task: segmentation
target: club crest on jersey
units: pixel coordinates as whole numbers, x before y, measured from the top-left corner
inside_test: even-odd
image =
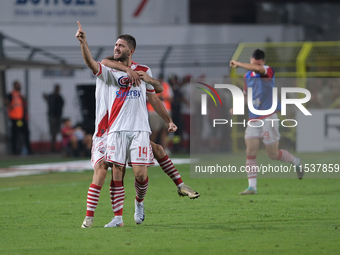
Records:
[[[123,76],[118,79],[118,83],[120,87],[126,88],[132,85],[130,82],[130,80],[128,76]]]

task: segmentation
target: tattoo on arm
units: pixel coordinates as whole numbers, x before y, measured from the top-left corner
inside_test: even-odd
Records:
[[[151,82],[150,83],[154,88],[156,93],[161,93],[164,89],[162,85],[159,81],[152,78]]]

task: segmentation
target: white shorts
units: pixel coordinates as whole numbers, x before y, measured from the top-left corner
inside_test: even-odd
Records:
[[[133,132],[125,131],[119,132],[113,132],[108,135],[106,161],[118,165],[125,166],[127,162],[130,166],[137,165],[144,165],[149,166],[154,165],[154,157],[151,146],[149,137],[151,133],[144,131],[137,131]]]
[[[107,135],[100,137],[96,137],[92,139],[93,141],[92,145],[91,158],[91,162],[93,169],[95,168],[96,164],[105,158],[107,146]]]
[[[248,125],[245,131],[245,139],[257,138],[261,139],[262,137],[264,145],[265,144],[270,144],[280,140],[279,125],[279,121],[270,121],[274,119],[279,119],[276,113],[259,121],[251,121],[250,124],[251,126]]]

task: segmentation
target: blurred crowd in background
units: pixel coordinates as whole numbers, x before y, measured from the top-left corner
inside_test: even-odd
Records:
[[[151,105],[148,104],[150,126],[152,131],[151,140],[163,146],[168,154],[175,153],[190,153],[190,80],[192,76],[188,74],[183,77],[179,77],[175,74],[171,74],[166,77],[159,75],[158,79],[162,84],[165,90],[158,96],[171,116],[174,122],[178,126],[178,130],[174,133],[169,134],[164,122],[154,111]],[[63,98],[60,84],[54,84],[54,90],[50,93],[42,93],[42,100],[46,101],[47,120],[49,127],[50,140],[46,146],[44,153],[61,153],[65,156],[72,156],[76,157],[83,156],[90,156],[91,152],[92,134],[86,132],[81,123],[73,123],[69,117],[63,115],[63,107],[65,103]],[[27,115],[22,115],[12,123],[11,143],[13,155],[28,154],[36,153],[31,148],[30,144],[28,127],[29,119]],[[13,82],[13,91],[17,91],[24,101],[25,96],[21,94],[21,86],[19,81]],[[8,113],[10,113],[11,98],[12,92],[7,95],[8,100],[7,103]],[[27,102],[17,106],[23,108],[23,112],[27,112]],[[16,120],[25,123],[21,129],[16,124]]]

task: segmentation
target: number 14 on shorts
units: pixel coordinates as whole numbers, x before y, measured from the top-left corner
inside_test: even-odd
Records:
[[[140,146],[138,147],[139,151],[139,157],[142,157],[142,154],[145,155],[146,159],[148,155],[147,148],[148,147],[142,147]]]

